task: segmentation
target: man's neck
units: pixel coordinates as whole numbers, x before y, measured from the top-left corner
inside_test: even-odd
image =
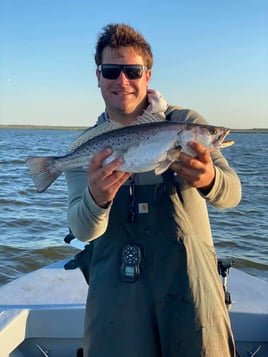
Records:
[[[107,118],[111,120],[119,123],[126,126],[131,124],[135,122],[139,116],[143,114],[145,109],[148,107],[148,103],[146,99],[145,100],[145,101],[141,103],[140,104],[133,112],[129,113],[122,112],[118,112],[110,111],[110,110],[106,108],[106,112]]]

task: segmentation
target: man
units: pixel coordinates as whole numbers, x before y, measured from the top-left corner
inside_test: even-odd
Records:
[[[223,291],[217,271],[217,267],[206,204],[207,202],[218,208],[236,207],[242,197],[239,179],[218,150],[211,153],[203,146],[195,142],[189,142],[189,146],[197,153],[193,158],[183,153],[165,174],[156,177],[153,172],[133,175],[119,171],[123,159],[119,157],[104,166],[103,161],[113,152],[108,147],[93,157],[87,170],[75,169],[66,173],[69,195],[68,222],[73,234],[83,241],[92,241],[91,248],[88,297],[85,320],[84,355],[92,357],[156,357],[235,356],[234,345],[228,314],[224,302]],[[148,89],[152,69],[153,59],[150,47],[141,34],[125,24],[110,24],[104,28],[98,39],[95,56],[97,81],[105,103],[105,112],[98,117],[97,125],[105,125],[110,121],[123,125],[135,123],[145,110],[164,115],[167,120],[206,123],[204,119],[193,111],[168,105],[159,93]]]

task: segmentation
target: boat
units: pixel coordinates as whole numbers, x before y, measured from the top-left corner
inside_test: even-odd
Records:
[[[0,288],[0,357],[79,357],[83,357],[82,346],[83,324],[88,285],[79,269],[65,270],[74,260],[66,259],[29,273],[5,285]],[[237,357],[251,356],[268,357],[268,282],[231,267],[232,263],[219,259],[219,276],[222,280],[234,335],[236,343]],[[77,241],[71,244],[82,249],[81,242]]]

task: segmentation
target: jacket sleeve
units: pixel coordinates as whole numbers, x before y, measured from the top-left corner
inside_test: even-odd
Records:
[[[85,169],[73,169],[65,172],[65,176],[68,189],[68,205],[67,218],[68,224],[73,234],[81,241],[90,241],[97,238],[106,231],[111,204],[106,210],[96,205],[88,189],[87,180],[87,174]]]
[[[240,180],[236,173],[222,154],[220,150],[214,150],[211,154],[215,169],[215,180],[212,187],[210,191],[204,195],[201,190],[199,190],[200,194],[211,204],[215,207],[221,209],[232,208],[239,204],[242,195],[241,190],[241,185]],[[166,114],[170,115],[170,119],[173,121],[179,121],[197,123],[204,124],[208,124],[204,118],[194,111],[177,107],[173,107],[169,106]]]
[[[227,161],[223,156],[219,150],[217,150],[211,154],[215,169],[215,179],[213,185],[211,189],[204,197],[207,201],[215,207],[221,209],[232,208],[238,205],[241,199],[241,184],[239,179],[237,175],[233,169],[229,165]],[[202,192],[200,191],[200,192],[202,196]]]

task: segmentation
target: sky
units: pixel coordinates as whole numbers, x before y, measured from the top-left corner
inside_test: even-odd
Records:
[[[95,73],[94,53],[97,37],[103,27],[109,23],[127,23],[142,33],[151,46],[154,56],[153,74],[149,87],[160,91],[169,104],[178,105],[195,110],[208,120],[210,124],[226,126],[232,128],[268,128],[268,0],[262,0],[169,0],[162,1],[152,0],[134,1],[112,0],[92,1],[86,0],[0,0],[0,124],[8,124],[74,126],[90,126],[94,124],[98,116],[105,108],[97,83]]]

